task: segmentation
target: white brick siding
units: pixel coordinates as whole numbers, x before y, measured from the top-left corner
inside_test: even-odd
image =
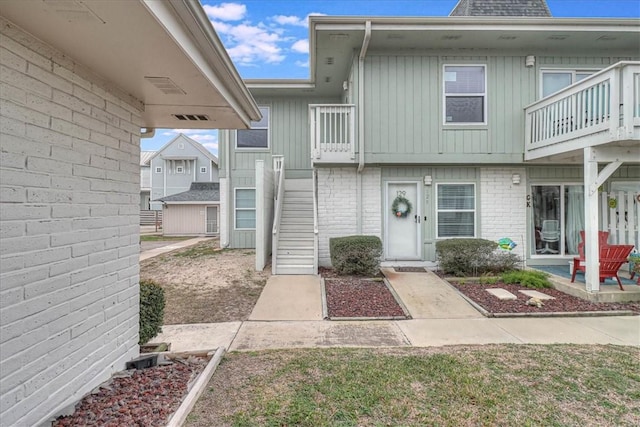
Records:
[[[511,238],[518,245],[513,252],[524,258],[526,244],[526,194],[526,173],[524,168],[482,168],[480,172],[480,191],[481,207],[480,227],[481,233],[479,237],[489,240],[495,241],[505,237]],[[520,174],[520,184],[512,184],[512,174]]]
[[[0,418],[2,425],[38,425],[65,406],[73,403],[138,354],[139,272],[139,136],[141,104],[111,87],[84,67],[0,19],[0,109],[1,162],[0,167],[0,325]]]
[[[355,168],[319,168],[318,173],[318,210],[319,242],[318,246],[320,266],[330,266],[329,238],[357,234],[357,172]],[[365,168],[362,174],[363,201],[362,220],[362,234],[381,236],[381,170],[377,168]]]

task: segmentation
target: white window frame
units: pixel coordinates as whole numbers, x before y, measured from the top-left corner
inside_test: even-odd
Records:
[[[203,166],[204,167],[200,167],[200,173],[207,173],[207,168]]]
[[[544,74],[571,74],[571,86],[577,82],[576,77],[577,74],[594,74],[601,70],[597,68],[586,68],[577,67],[573,68],[541,68],[539,76],[539,99],[543,99],[544,87]],[[552,93],[546,96],[554,95]]]
[[[257,225],[257,199],[256,202],[256,206],[253,208],[237,208],[237,190],[254,190],[254,197],[256,197],[255,190],[256,192],[256,187],[235,187],[234,190],[234,196],[233,200],[234,208],[234,215],[233,222],[234,230],[243,231],[255,231],[255,226],[252,228],[237,228],[237,210],[250,211],[254,211],[255,216],[254,220]]]
[[[442,120],[444,126],[478,126],[487,125],[488,121],[488,104],[487,100],[488,96],[487,91],[488,91],[487,82],[487,64],[478,64],[464,63],[462,64],[448,63],[442,65],[442,113],[443,115]],[[448,95],[446,91],[446,76],[447,74],[446,67],[482,67],[484,70],[484,93],[459,93]],[[483,122],[447,122],[446,105],[447,97],[477,97],[482,95],[483,101]]]
[[[155,173],[162,173],[162,167],[158,167],[160,166],[156,167],[155,168]]]
[[[183,174],[185,173],[185,169],[184,166],[176,166],[175,171],[176,174]]]
[[[435,203],[435,225],[436,239],[470,238],[476,238],[478,234],[478,196],[476,183],[472,182],[445,182],[436,184]],[[441,186],[446,186],[448,185],[470,185],[473,187],[474,201],[474,209],[439,209],[439,190]],[[473,236],[439,236],[439,212],[473,212]]]
[[[271,132],[271,107],[264,105],[259,105],[259,109],[267,111],[268,118],[266,127],[262,127],[254,126],[254,122],[251,122],[252,124],[249,130],[267,130],[267,147],[238,147],[238,131],[236,131],[235,145],[235,149],[239,151],[269,151],[271,146],[270,140]]]

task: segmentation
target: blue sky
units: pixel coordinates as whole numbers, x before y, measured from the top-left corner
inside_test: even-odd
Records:
[[[232,0],[224,1],[200,0],[205,10],[240,74],[244,78],[308,78],[308,30],[307,19],[309,15],[425,16],[447,16],[458,2],[457,0],[308,0]],[[629,17],[640,18],[640,0],[546,0],[553,17],[609,17],[614,18]],[[157,150],[181,132],[198,141],[216,155],[218,147],[217,131],[178,129],[158,129],[153,139],[141,139],[141,150]]]

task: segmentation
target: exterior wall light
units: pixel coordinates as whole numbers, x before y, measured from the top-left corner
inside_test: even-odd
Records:
[[[429,186],[432,184],[432,176],[428,175],[427,175],[425,176],[424,177],[424,185]]]
[[[517,185],[520,184],[521,180],[520,174],[516,173],[515,172],[512,176],[512,183]]]
[[[533,55],[527,55],[525,59],[525,66],[528,68],[530,68],[534,66],[535,64],[535,56]]]

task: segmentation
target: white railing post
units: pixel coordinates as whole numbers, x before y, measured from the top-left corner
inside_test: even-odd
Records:
[[[273,156],[273,161],[275,178],[274,182],[275,184],[274,199],[274,216],[272,232],[272,274],[278,274],[277,269],[277,254],[279,234],[281,216],[282,214],[282,210],[284,190],[284,178],[285,174],[284,165],[284,156],[278,155],[280,156]]]

